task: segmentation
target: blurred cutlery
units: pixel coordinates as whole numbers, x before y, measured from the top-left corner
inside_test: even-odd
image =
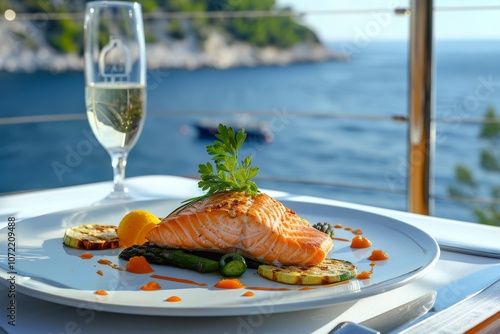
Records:
[[[500,265],[494,265],[475,272],[453,281],[441,287],[434,292],[425,295],[379,315],[358,324],[350,322],[339,323],[330,333],[347,333],[380,333],[381,330],[390,331],[403,332],[410,329],[421,322],[431,317],[439,317],[441,312],[452,306],[462,302],[478,294],[500,280]],[[411,310],[415,306],[420,308],[417,312],[417,318],[413,317],[404,323],[400,324],[387,324],[388,319],[394,318],[394,313],[398,313],[405,309]],[[426,312],[432,304],[421,304],[431,295],[435,295],[435,302],[428,312]]]
[[[403,328],[398,329],[398,332],[403,332],[412,328],[412,327],[425,320],[432,317],[439,317],[441,312],[452,306],[462,302],[480,293],[500,280],[500,265],[494,265],[480,270],[453,281],[437,289],[436,301],[431,309],[425,314],[416,320],[410,323]]]

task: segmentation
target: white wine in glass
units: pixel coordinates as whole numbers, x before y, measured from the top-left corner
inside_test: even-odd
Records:
[[[132,198],[124,184],[125,170],[128,154],[135,144],[142,130],[145,119],[146,109],[146,59],[144,33],[141,7],[139,3],[115,1],[94,1],[87,3],[84,27],[85,90],[86,112],[92,131],[100,143],[108,152],[111,158],[113,169],[113,189],[105,200],[127,200]]]

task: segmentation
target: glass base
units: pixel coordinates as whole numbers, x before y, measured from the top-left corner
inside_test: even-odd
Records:
[[[107,196],[97,202],[96,202],[92,205],[99,205],[114,204],[118,203],[129,202],[134,200],[134,198],[129,192],[127,188],[123,188],[122,190],[117,190],[113,189]]]

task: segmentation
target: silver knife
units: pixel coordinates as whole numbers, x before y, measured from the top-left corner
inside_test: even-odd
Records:
[[[365,321],[359,324],[349,323],[342,323],[335,327],[330,333],[377,333],[383,330],[384,332],[391,331],[400,332],[410,328],[431,317],[437,317],[441,311],[443,311],[452,306],[471,298],[500,280],[500,265],[495,265],[470,274],[449,283],[432,292]],[[396,323],[388,324],[386,320],[394,318],[394,314],[399,313],[404,310],[413,310],[413,316],[409,321],[398,324]]]
[[[467,300],[478,294],[500,280],[500,265],[495,265],[472,273],[461,278],[453,281],[437,289],[436,299],[432,308],[425,314],[414,321],[409,323],[405,327],[397,329],[397,332],[401,332],[412,327],[429,318],[439,316],[439,313],[454,305],[458,304]]]
[[[380,334],[380,331],[390,331],[405,325],[414,320],[427,313],[433,305],[436,297],[436,292],[433,291],[399,306],[384,313],[378,315],[361,323],[345,322],[340,323],[328,333],[332,334]],[[402,321],[396,316],[403,312],[406,314],[411,312],[411,316],[407,319]]]

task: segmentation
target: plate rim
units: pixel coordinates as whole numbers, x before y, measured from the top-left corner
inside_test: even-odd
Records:
[[[263,314],[284,313],[326,307],[349,302],[354,302],[360,299],[390,291],[405,285],[421,277],[434,268],[440,258],[440,249],[435,239],[421,229],[403,221],[386,215],[340,205],[338,204],[318,203],[288,198],[276,198],[286,206],[301,205],[308,207],[322,207],[328,210],[337,209],[359,213],[371,217],[375,216],[385,221],[384,225],[391,221],[397,223],[398,228],[388,227],[393,230],[408,229],[420,234],[432,249],[426,249],[432,256],[423,266],[381,282],[367,290],[361,290],[346,294],[328,295],[307,300],[298,300],[281,303],[272,302],[273,310],[267,313],[261,312]],[[63,288],[56,287],[35,278],[29,277],[29,281],[35,281],[39,288],[34,288],[22,284],[22,279],[28,277],[20,274],[16,274],[16,290],[35,298],[72,307],[82,307],[82,301],[90,308],[114,313],[157,316],[196,317],[221,316],[241,316],[248,315],[250,310],[263,307],[270,304],[260,302],[252,304],[238,305],[228,305],[208,307],[146,307],[117,304],[95,300],[86,300],[53,294],[40,290],[45,286],[58,290]],[[96,210],[110,208],[121,204],[116,203],[97,207],[91,206],[73,209],[63,210],[20,220],[19,223],[57,215],[61,215],[79,212],[83,210]],[[169,201],[182,201],[182,198],[174,197],[134,201],[127,204],[158,203]],[[13,273],[0,266],[0,275],[2,284],[8,285],[7,277]],[[86,290],[70,289],[80,291],[88,291]],[[190,314],[185,314],[188,309]],[[8,228],[4,227],[0,232]],[[114,293],[121,291],[110,291]]]

